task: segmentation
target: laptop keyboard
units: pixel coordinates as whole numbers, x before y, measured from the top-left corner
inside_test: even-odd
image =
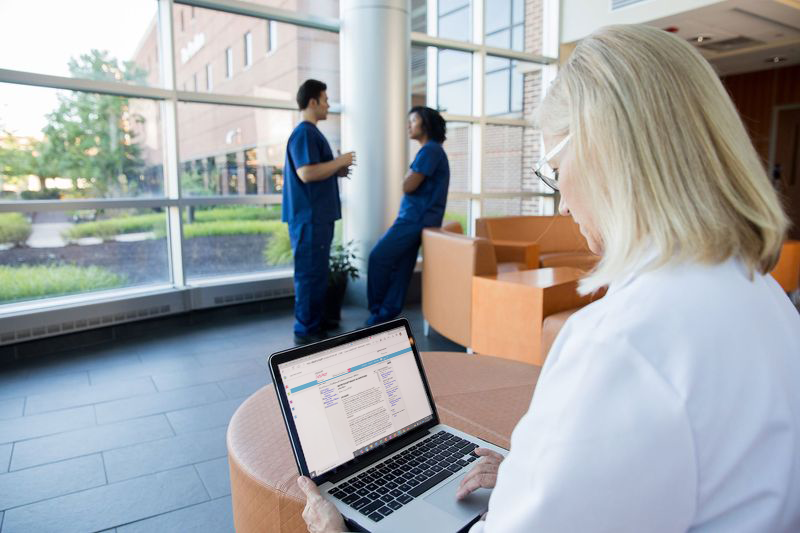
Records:
[[[474,451],[478,445],[445,431],[441,431],[417,443],[389,459],[379,463],[357,476],[331,490],[329,494],[345,503],[376,522],[391,514],[477,459]]]

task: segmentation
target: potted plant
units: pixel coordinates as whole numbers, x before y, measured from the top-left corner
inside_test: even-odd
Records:
[[[341,319],[341,309],[349,278],[355,280],[359,278],[358,268],[353,263],[357,257],[353,251],[354,241],[350,241],[346,244],[338,243],[332,245],[330,255],[328,284],[325,299],[325,308],[324,317],[327,322],[338,323]]]

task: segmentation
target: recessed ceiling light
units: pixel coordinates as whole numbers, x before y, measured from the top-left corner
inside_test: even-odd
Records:
[[[774,57],[766,59],[765,62],[770,63],[779,63],[787,60],[787,57],[783,56],[774,56]]]
[[[700,43],[706,42],[711,40],[712,38],[711,36],[705,35],[698,35],[694,40],[695,42]]]

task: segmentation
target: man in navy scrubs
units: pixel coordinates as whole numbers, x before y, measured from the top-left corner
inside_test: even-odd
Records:
[[[326,119],[329,106],[325,83],[310,78],[302,84],[297,93],[297,102],[303,119],[293,131],[288,141],[284,171],[283,206],[282,221],[288,222],[291,244],[294,256],[295,318],[294,331],[296,344],[303,344],[325,338],[323,330],[323,313],[328,274],[330,249],[334,231],[334,222],[342,217],[337,177],[347,176],[350,166],[355,162],[355,152],[350,152],[334,158],[329,144],[316,125],[318,121]]]
[[[446,122],[437,111],[428,107],[418,106],[409,111],[408,136],[422,145],[402,183],[404,195],[397,219],[375,246],[370,254],[368,266],[368,304],[371,315],[365,324],[374,325],[395,318],[401,312],[417,258],[423,228],[441,226],[445,210],[450,176],[449,162],[442,145],[446,137]]]

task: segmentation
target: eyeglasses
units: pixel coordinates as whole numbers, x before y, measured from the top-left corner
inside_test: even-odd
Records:
[[[571,138],[571,134],[568,135],[540,160],[533,168],[533,173],[555,192],[559,191],[558,178],[558,169],[553,169],[550,165],[549,160],[556,156],[566,145]]]

